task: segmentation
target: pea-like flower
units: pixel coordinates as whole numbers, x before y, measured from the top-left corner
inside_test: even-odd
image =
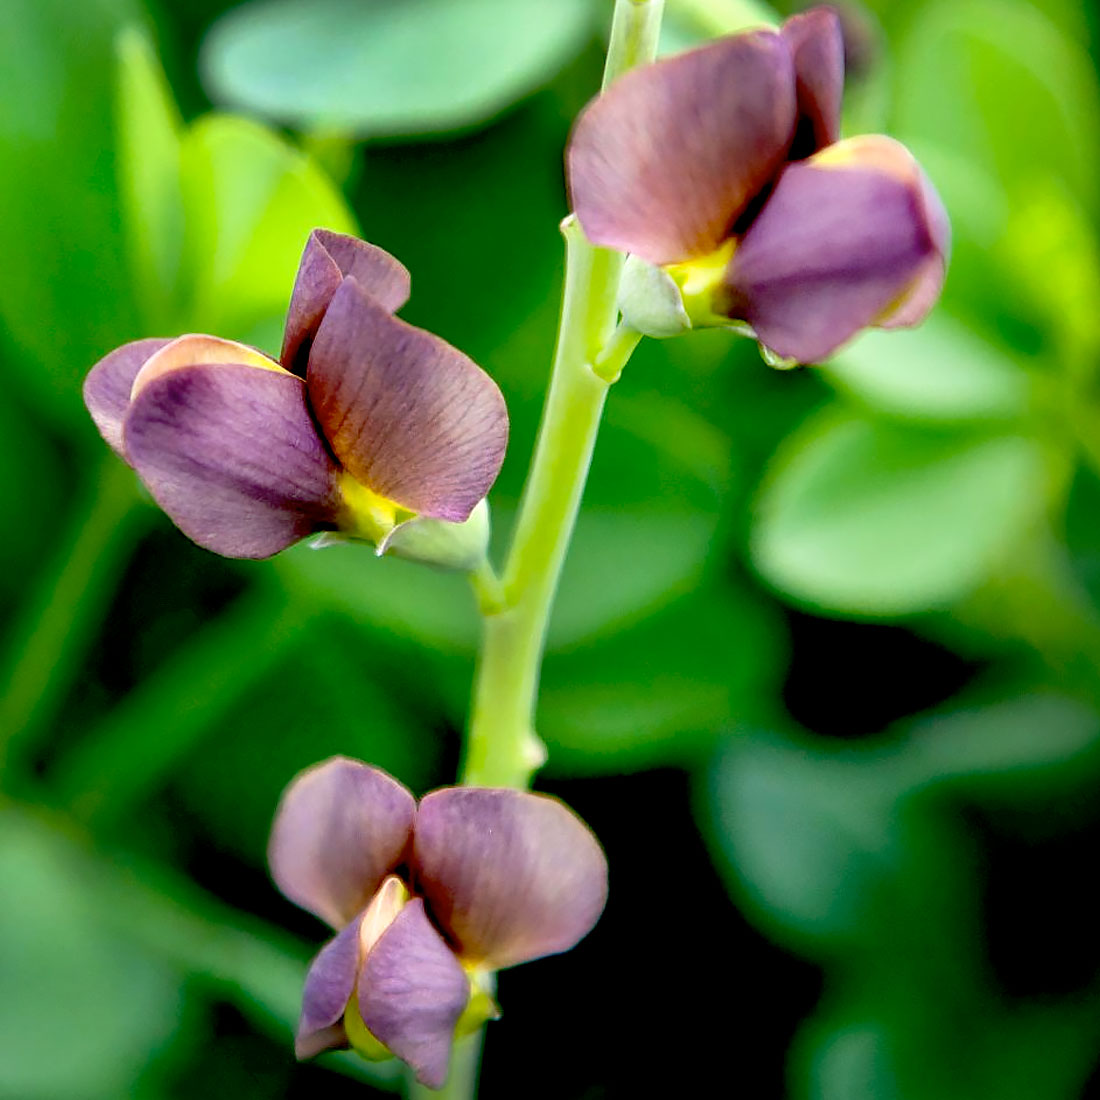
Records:
[[[831,8],[816,8],[788,20],[778,31],[762,30],[730,36],[696,50],[628,72],[585,109],[577,123],[566,155],[572,205],[587,238],[596,244],[626,252],[662,270],[634,283],[675,294],[676,317],[660,317],[652,335],[667,335],[693,325],[743,323],[776,355],[805,363],[823,359],[866,326],[899,327],[919,323],[943,288],[950,227],[939,197],[911,154],[899,142],[877,134],[838,141],[844,62],[840,23]]]
[[[496,1015],[488,981],[495,970],[570,949],[591,930],[602,912],[607,896],[607,862],[595,837],[574,813],[552,797],[506,789],[457,787],[434,790],[418,803],[407,789],[384,772],[349,758],[334,757],[302,773],[284,792],[273,826],[268,856],[274,880],[287,897],[339,930],[313,961],[306,979],[295,1052],[302,1058],[349,1045],[371,1059],[392,1053],[410,1065],[422,1083],[437,1089],[445,1083],[454,1036]]]
[[[290,302],[280,362],[246,345],[208,335],[138,340],[114,350],[93,367],[84,385],[85,402],[104,439],[137,473],[157,502],[182,531],[199,545],[229,557],[267,558],[314,531],[335,531],[374,542],[380,551],[432,544],[441,563],[469,567],[482,549],[487,528],[483,501],[503,462],[508,424],[504,401],[495,383],[470,359],[438,337],[393,316],[409,296],[409,272],[384,250],[351,237],[316,229],[307,241]],[[461,524],[450,544],[439,532]]]

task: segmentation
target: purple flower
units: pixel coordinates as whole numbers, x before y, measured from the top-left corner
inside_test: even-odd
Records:
[[[485,497],[501,466],[509,427],[503,399],[494,382],[466,356],[437,337],[392,315],[409,297],[409,276],[404,267],[384,250],[347,236],[316,229],[307,242],[291,297],[280,363],[247,346],[206,334],[134,341],[113,351],[94,366],[83,386],[86,405],[105,440],[136,472],[175,525],[198,544],[228,557],[265,558],[316,531],[334,530],[375,541],[382,549],[417,524],[463,523]]]
[[[837,15],[829,8],[816,8],[788,20],[778,31],[761,30],[727,37],[705,47],[627,73],[581,113],[566,156],[572,204],[586,236],[595,244],[627,252],[665,270],[682,293],[685,324],[744,322],[777,355],[808,363],[824,358],[866,326],[895,327],[916,325],[932,307],[943,285],[950,227],[937,193],[905,146],[879,134],[837,141],[843,83],[843,43]]]
[[[585,824],[560,802],[545,796],[512,790],[459,787],[436,789],[418,803],[406,788],[384,772],[348,758],[334,757],[300,774],[284,793],[273,826],[268,856],[274,880],[286,896],[340,931],[314,959],[306,979],[296,1050],[300,1059],[349,1044],[370,1058],[394,1054],[412,1066],[420,1082],[437,1089],[445,1082],[454,1035],[496,1014],[487,981],[494,970],[570,949],[594,927],[607,899],[607,865],[600,846]]]

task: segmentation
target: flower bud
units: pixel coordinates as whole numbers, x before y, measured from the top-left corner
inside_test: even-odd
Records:
[[[389,554],[449,570],[469,572],[476,570],[486,559],[490,534],[490,518],[488,502],[484,499],[477,504],[467,520],[458,523],[424,517],[414,517],[397,524],[377,545],[377,555]]]
[[[678,335],[692,328],[692,322],[684,307],[680,288],[667,272],[635,255],[629,255],[624,264],[619,290],[618,307],[626,323],[642,334],[654,338],[666,338]]]

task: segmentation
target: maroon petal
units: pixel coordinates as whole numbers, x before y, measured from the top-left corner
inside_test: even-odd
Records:
[[[150,338],[130,342],[114,350],[97,362],[85,379],[83,393],[85,404],[102,437],[120,457],[124,457],[122,442],[122,424],[130,404],[132,384],[137,373],[151,356],[173,341],[163,338]]]
[[[784,39],[774,32],[760,31],[728,37],[706,47],[628,72],[585,109],[575,127],[566,157],[572,205],[590,242],[638,255],[658,266],[713,252],[728,234],[734,222],[778,170],[791,143],[796,119],[793,63]]]
[[[465,960],[499,968],[570,949],[591,930],[603,909],[607,894],[607,864],[600,845],[586,825],[565,805],[547,796],[502,789],[450,788],[431,793],[421,802],[415,830],[413,863],[419,888],[436,919],[453,938]]]
[[[310,352],[307,382],[312,406],[333,451],[350,473],[373,491],[415,513],[456,522],[465,521],[477,503],[484,498],[502,465],[509,423],[503,399],[494,381],[467,357],[436,336],[397,319],[372,300],[352,278],[346,278],[334,296]]]
[[[307,973],[295,1046],[296,1056],[300,1059],[310,1058],[326,1050],[347,1046],[347,1038],[341,1021],[354,991],[360,963],[360,929],[362,913],[335,937],[327,943],[313,961]]]
[[[272,875],[280,890],[291,900],[339,929],[367,904],[388,874],[405,858],[415,813],[415,800],[407,789],[383,771],[344,757],[334,757],[301,773],[284,792],[273,824],[268,853]]]
[[[353,276],[378,304],[392,313],[404,305],[410,294],[410,277],[406,268],[385,250],[354,237],[323,229],[317,229],[311,232],[301,259],[289,306],[281,358],[283,365],[301,375],[305,374],[308,347],[334,294],[345,276]]]
[[[844,40],[840,20],[833,8],[817,7],[792,17],[783,24],[781,31],[793,57],[796,81],[797,106],[799,118],[795,139],[789,154],[790,159],[801,159],[838,140],[844,80]]]
[[[790,165],[735,252],[726,274],[730,317],[747,320],[763,343],[781,356],[807,363],[823,359],[865,326],[891,321],[891,312],[902,305],[904,323],[913,323],[931,307],[942,279],[947,222],[915,162],[903,145],[875,134],[839,142],[807,160]]]
[[[919,175],[920,200],[934,246],[934,252],[925,263],[904,298],[894,310],[878,322],[882,328],[912,327],[923,320],[938,299],[944,283],[951,239],[950,222],[942,201],[924,172],[917,167]]]
[[[369,952],[360,977],[358,992],[359,1013],[369,1031],[415,1071],[418,1081],[430,1088],[441,1088],[446,1081],[456,1025],[470,997],[470,983],[462,967],[425,913],[423,900],[416,898],[409,902]]]
[[[229,557],[261,558],[270,556],[321,527],[332,525],[340,507],[337,485],[338,472],[310,417],[301,380],[281,370],[266,370],[242,364],[200,365],[175,368],[148,381],[136,394],[124,424],[123,441],[126,456],[160,506],[187,536],[207,549]]]

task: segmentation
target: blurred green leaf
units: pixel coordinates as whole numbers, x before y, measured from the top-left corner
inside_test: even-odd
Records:
[[[117,111],[119,185],[135,295],[141,303],[147,332],[170,332],[178,327],[180,265],[184,230],[180,170],[180,148],[183,124],[166,79],[148,37],[132,27],[118,36]]]
[[[873,981],[859,988],[860,1004],[830,1007],[813,1019],[796,1042],[793,1064],[794,1096],[811,1100],[967,1100],[977,1096],[1009,1100],[1078,1100],[1094,1061],[1097,1027],[1092,999],[1070,1004],[1006,1005],[982,987],[965,992],[941,987],[945,1011],[938,1012],[924,990],[899,988],[888,992]],[[958,1021],[954,1015],[960,995],[974,997],[966,1018]]]
[[[0,248],[7,260],[0,270],[0,328],[6,328],[13,350],[12,377],[53,414],[86,426],[78,389],[84,373],[102,353],[134,335],[136,327],[115,188],[112,124],[112,78],[115,35],[121,27],[133,23],[141,9],[130,0],[93,0],[75,5],[63,0],[9,0],[4,6],[4,24],[0,39],[0,73],[4,73],[0,110]]]
[[[7,991],[0,1001],[0,1097],[14,1100],[113,1100],[129,1094],[151,1053],[167,1041],[176,1026],[179,991],[179,974],[103,922],[87,890],[95,875],[78,852],[35,822],[9,809],[0,811],[0,879],[5,883],[0,907],[0,987]]]
[[[889,1049],[889,1037],[871,1022],[853,1020],[815,1037],[814,1049],[808,1053],[808,1065],[804,1069],[807,1079],[795,1094],[811,1100],[902,1100],[922,1100],[921,1093],[900,1093]],[[923,1100],[934,1100],[930,1094],[925,1094]]]
[[[903,859],[893,771],[887,760],[882,768],[870,763],[829,756],[792,742],[752,734],[736,740],[718,758],[705,791],[705,815],[710,824],[715,858],[731,874],[736,890],[769,928],[804,945],[852,940],[878,913],[882,898]]]
[[[56,535],[63,516],[63,480],[59,457],[35,426],[10,399],[0,400],[0,514],[11,518],[0,541],[0,590],[5,598],[25,593],[28,576],[39,564],[43,553],[49,553],[50,541]]]
[[[934,433],[840,415],[831,410],[812,419],[780,448],[757,504],[751,551],[756,567],[769,582],[798,601],[855,615],[903,615],[943,606],[965,595],[983,580],[1046,506],[1047,483],[1042,451],[1034,441],[1020,436],[981,437],[957,433]]]
[[[551,621],[549,647],[568,646],[636,621],[689,589],[702,572],[717,520],[701,512],[603,512],[583,511],[564,571],[560,595]],[[279,556],[275,566],[288,583],[307,596],[349,613],[353,618],[448,653],[472,652],[478,633],[477,611],[464,576],[434,572],[416,564],[390,558],[376,559],[364,544],[335,545],[317,551],[304,543]],[[496,516],[493,522],[506,532],[508,524]]]
[[[431,133],[481,124],[554,75],[581,47],[592,30],[594,11],[589,0],[404,0],[401,4],[376,0],[266,0],[235,9],[214,26],[205,44],[203,63],[207,84],[215,98],[304,129],[350,130],[360,135]]]
[[[1100,96],[1084,43],[1065,35],[1033,6],[1017,0],[940,0],[922,7],[902,42],[897,66],[895,129],[904,140],[927,141],[949,147],[1015,190],[1029,188],[1036,179],[1053,176],[1068,184],[1091,211],[1100,195],[1097,166],[1100,149]]]
[[[286,604],[283,594],[262,589],[241,599],[195,635],[99,721],[82,730],[80,739],[58,763],[49,777],[61,801],[101,828],[126,820],[137,805],[163,786],[193,756],[202,752],[242,697],[252,692],[304,631],[310,615],[306,609]],[[157,737],[149,737],[149,729],[157,729]]]
[[[1054,785],[1087,783],[1098,767],[1094,755],[1100,741],[1100,715],[1079,701],[1045,692],[1033,691],[1028,694],[987,703],[956,707],[943,713],[922,717],[909,725],[902,755],[914,786],[922,775],[932,784],[963,780],[969,788],[996,789],[1015,797]]]
[[[703,512],[656,510],[648,511],[585,511],[579,518],[575,537],[564,567],[559,595],[551,618],[548,645],[553,650],[624,627],[693,588],[702,574],[717,526],[717,517]]]
[[[898,418],[942,422],[995,422],[1021,419],[1027,411],[1030,385],[1026,372],[1010,357],[940,311],[916,329],[895,332],[867,331],[830,363],[820,369],[824,377],[840,391],[849,394],[872,409]]]
[[[537,729],[550,748],[550,769],[569,774],[616,772],[670,764],[691,765],[710,749],[720,730],[759,720],[783,670],[781,627],[759,602],[733,586],[709,584],[629,630],[621,631],[606,640],[550,654],[543,667]]]
[[[278,352],[279,333],[302,250],[311,229],[318,226],[352,234],[357,228],[341,193],[310,159],[265,127],[240,117],[209,115],[197,120],[184,135],[181,158],[187,231],[186,265],[194,280],[193,316],[197,327],[250,341],[263,331],[269,351]]]
[[[1014,295],[1013,308],[1018,309],[1026,301],[1036,322],[1049,335],[1052,348],[1065,371],[1087,376],[1095,371],[1100,348],[1100,312],[1096,309],[1100,296],[1100,251],[1094,230],[1083,208],[1060,185],[1037,183],[1012,205],[1006,233],[997,245],[994,260],[1009,272],[1019,293]]]
[[[395,697],[384,673],[356,633],[333,616],[319,617],[263,678],[252,682],[209,723],[201,749],[178,763],[172,780],[193,814],[222,845],[236,850],[252,863],[261,863],[278,796],[298,772],[329,756],[343,753],[375,764],[417,790],[431,785],[440,743],[410,702]]]

